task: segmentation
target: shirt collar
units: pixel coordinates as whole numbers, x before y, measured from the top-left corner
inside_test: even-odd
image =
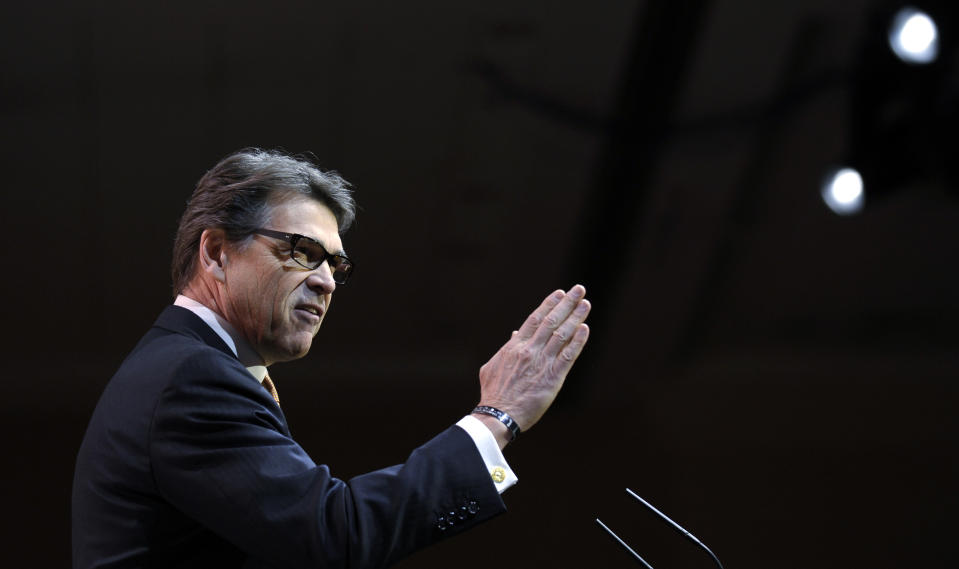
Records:
[[[259,355],[239,332],[224,318],[206,306],[181,294],[174,300],[174,305],[190,310],[205,322],[227,345],[239,360],[258,381],[262,382],[267,373],[267,368]]]

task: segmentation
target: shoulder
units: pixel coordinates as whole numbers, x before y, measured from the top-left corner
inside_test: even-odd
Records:
[[[140,382],[150,378],[172,380],[200,376],[228,376],[235,373],[249,375],[236,357],[217,346],[211,344],[198,335],[169,330],[159,327],[154,327],[148,332],[124,361],[117,373],[117,378],[133,374]]]
[[[133,376],[138,383],[148,377],[155,383],[152,387],[154,429],[178,425],[188,430],[195,427],[198,422],[220,421],[228,423],[251,421],[268,424],[270,428],[284,433],[288,432],[285,417],[270,394],[236,357],[191,336],[173,333],[157,337],[140,351],[125,376]],[[160,362],[160,370],[154,367]]]
[[[193,373],[208,374],[212,371],[246,373],[245,369],[228,346],[223,341],[203,320],[189,310],[172,304],[164,309],[148,332],[144,335],[122,364],[117,376],[132,371],[139,377],[155,377],[174,378]]]
[[[177,405],[192,402],[199,403],[222,400],[232,394],[258,402],[265,391],[234,355],[204,337],[200,326],[207,326],[202,321],[188,322],[188,327],[168,327],[160,325],[163,315],[142,339],[121,365],[109,383],[101,399],[101,406],[109,407],[114,414],[134,413],[152,415],[163,406],[175,411]],[[192,313],[172,306],[192,317]]]

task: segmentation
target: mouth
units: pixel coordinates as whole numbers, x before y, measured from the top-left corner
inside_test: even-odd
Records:
[[[312,323],[317,324],[324,313],[324,309],[320,305],[306,303],[298,305],[294,308],[294,313],[298,314],[300,317]]]

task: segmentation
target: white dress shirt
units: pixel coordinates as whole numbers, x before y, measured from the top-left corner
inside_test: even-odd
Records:
[[[179,295],[174,302],[175,305],[188,309],[200,318],[221,338],[253,376],[262,383],[268,371],[262,359],[237,330],[221,316],[202,304],[183,295]],[[464,430],[474,442],[484,462],[496,489],[501,493],[516,483],[518,479],[507,463],[493,435],[483,422],[470,415],[466,415],[455,424]]]

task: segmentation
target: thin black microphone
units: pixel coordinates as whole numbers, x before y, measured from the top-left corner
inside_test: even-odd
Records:
[[[697,538],[677,523],[657,509],[630,489],[626,488],[627,493],[634,497],[646,507],[657,515],[689,539],[705,550],[721,569],[724,569],[717,556],[703,543]],[[599,519],[597,517],[596,522],[608,533],[627,550],[644,566],[648,569],[654,568],[647,562]]]
[[[653,567],[647,562],[636,552],[617,535],[600,520],[596,518],[596,522],[618,542],[627,550],[644,566],[648,569],[653,569]]]
[[[721,569],[724,568],[717,557],[708,547],[692,534],[670,518],[657,509],[641,497],[627,487],[626,491],[650,510],[659,516],[688,538],[706,551],[714,560]]]

